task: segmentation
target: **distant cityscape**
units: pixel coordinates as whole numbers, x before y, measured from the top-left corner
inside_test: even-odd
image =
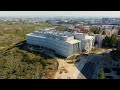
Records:
[[[105,25],[103,24],[110,25],[120,25],[120,18],[106,18],[102,17],[104,18],[100,17],[101,18],[97,17],[93,18],[89,17],[76,17],[72,16],[74,17],[65,16],[67,17],[63,16],[49,17],[45,16],[47,17],[29,17],[31,16],[27,17],[14,17],[10,16],[12,17],[0,17],[0,21],[2,22],[3,20],[3,22],[8,21],[17,22],[15,21],[20,21],[26,23],[34,23],[47,22],[54,25],[65,24],[75,24],[79,23],[80,25],[80,23],[84,24],[93,25]]]

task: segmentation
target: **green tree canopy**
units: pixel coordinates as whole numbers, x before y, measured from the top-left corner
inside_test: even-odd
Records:
[[[102,46],[105,47],[110,47],[111,48],[116,47],[117,43],[117,36],[116,35],[112,35],[111,37],[106,36],[104,40],[103,38]]]
[[[65,31],[67,28],[67,26],[63,26],[61,25],[57,27],[56,26],[56,30]]]
[[[100,79],[105,79],[103,67],[102,69],[101,67],[100,72],[100,73],[97,78]]]
[[[98,28],[94,27],[89,30],[95,34],[100,34],[100,30]]]
[[[102,35],[106,35],[106,33],[103,29]]]

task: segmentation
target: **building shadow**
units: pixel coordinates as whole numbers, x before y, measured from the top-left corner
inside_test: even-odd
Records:
[[[39,55],[44,58],[47,59],[54,59],[54,57],[48,54],[56,54],[52,51],[46,52],[46,49],[44,48],[39,48],[38,46],[32,45],[26,43],[26,40],[25,40],[23,41],[22,41],[18,43],[7,49],[8,50],[15,48],[15,47],[21,50],[26,51],[33,54],[38,55]]]
[[[81,73],[88,79],[94,79],[92,77],[95,71],[96,67],[101,61],[103,58],[109,55],[108,53],[102,52],[104,53],[96,54],[88,54],[90,55],[83,54],[79,56],[79,59],[80,59],[79,62],[77,62],[76,66]],[[80,58],[81,57],[85,57],[84,58]]]

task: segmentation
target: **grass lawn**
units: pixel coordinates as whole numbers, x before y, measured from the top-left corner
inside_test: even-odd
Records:
[[[97,48],[93,49],[88,53],[93,54],[101,53],[103,51],[100,49],[95,49]]]

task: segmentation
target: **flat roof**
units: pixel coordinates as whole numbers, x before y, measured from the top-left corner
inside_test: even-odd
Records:
[[[73,33],[76,34],[87,34],[85,33]]]
[[[36,35],[35,35],[31,33],[32,34],[26,34],[26,35],[35,37],[46,38],[46,37],[39,35],[40,36]]]
[[[95,36],[88,36],[86,37],[84,38],[86,39],[91,39]]]
[[[75,39],[73,40],[65,41],[71,44],[74,44],[82,41],[76,40]]]
[[[72,44],[74,44],[80,42],[81,42],[81,41],[73,39],[74,40],[66,40],[65,42]],[[32,34],[28,34],[26,35],[35,37],[44,38],[48,38],[40,35],[40,36],[35,35],[31,33]],[[52,38],[52,39],[56,39],[57,40],[56,38]],[[61,40],[60,38],[59,40]],[[64,41],[64,40],[63,39],[63,41]]]

